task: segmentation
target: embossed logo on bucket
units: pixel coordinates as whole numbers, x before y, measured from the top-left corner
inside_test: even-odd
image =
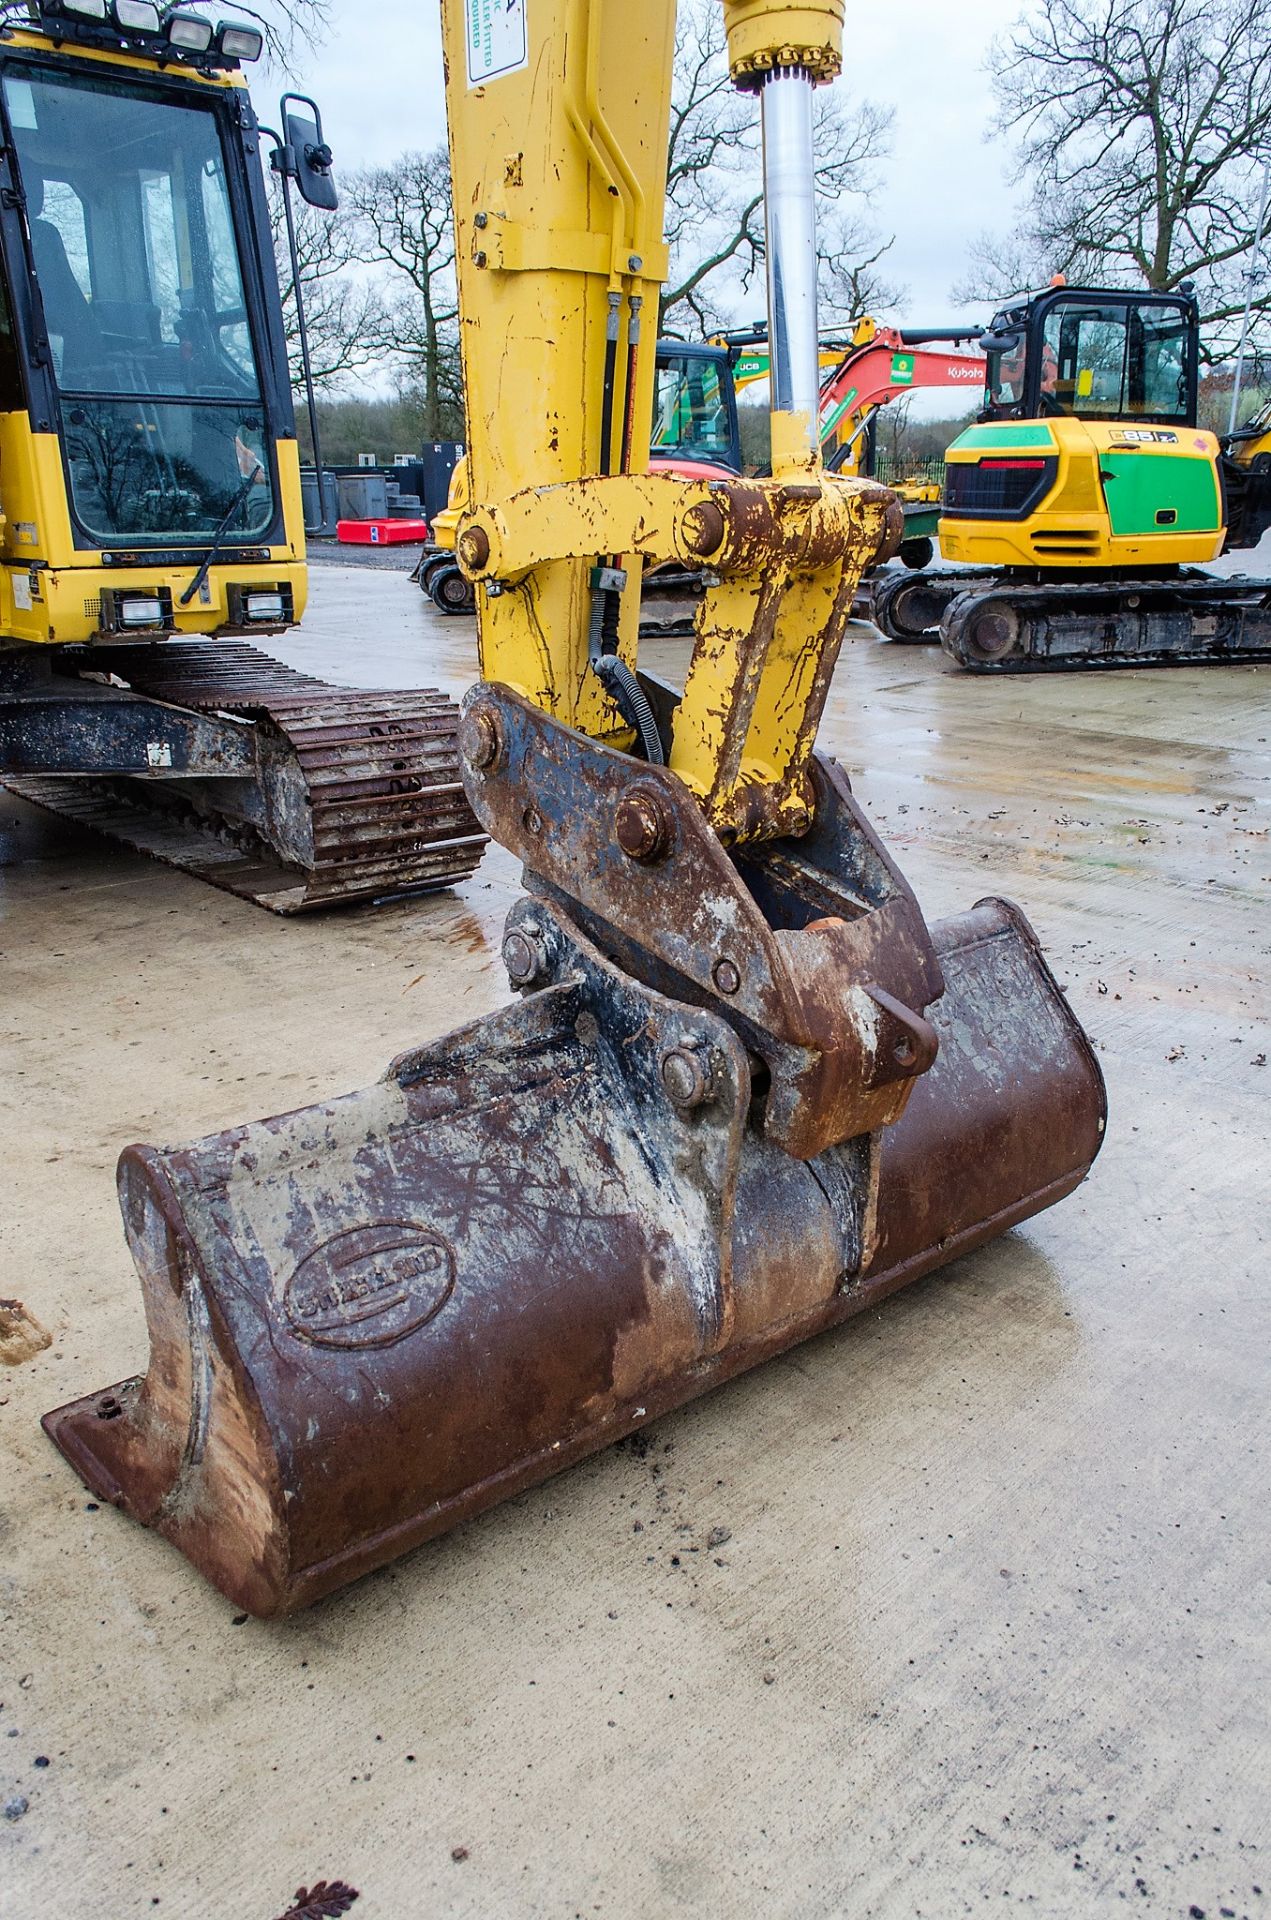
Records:
[[[319,1346],[346,1349],[372,1348],[390,1345],[425,1326],[445,1304],[455,1284],[455,1257],[450,1244],[434,1229],[398,1222],[369,1224],[339,1233],[304,1257],[285,1289],[283,1307],[296,1335]]]

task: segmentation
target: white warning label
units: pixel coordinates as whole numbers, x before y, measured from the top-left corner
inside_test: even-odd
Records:
[[[464,0],[467,31],[467,66],[469,87],[475,87],[523,68],[529,63],[526,18],[527,0]]]

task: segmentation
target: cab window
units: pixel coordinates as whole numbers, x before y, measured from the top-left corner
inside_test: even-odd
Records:
[[[660,359],[657,367],[652,446],[654,452],[726,462],[731,458],[731,421],[717,363],[709,359],[685,356]]]
[[[1040,389],[1044,410],[1096,418],[1185,419],[1188,409],[1188,315],[1184,308],[1121,302],[1105,304],[1060,302],[1046,314],[1041,345],[1043,360]]]

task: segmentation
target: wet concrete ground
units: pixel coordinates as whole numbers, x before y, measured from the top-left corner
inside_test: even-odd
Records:
[[[111,1169],[124,1141],[180,1139],[368,1082],[396,1052],[504,1000],[497,934],[517,876],[497,850],[459,895],[290,924],[0,800],[6,1180],[0,1295],[21,1299],[54,1336],[50,1349],[0,1373],[0,1803],[0,1914],[7,1920],[152,1915],[274,1920],[300,1884],[340,1876],[361,1890],[357,1918],[697,1915],[909,1920],[1022,1908],[1051,1920],[1118,1913],[1260,1915],[1271,1911],[1271,1623],[1268,1220],[1271,1197],[1271,667],[980,682],[950,671],[937,651],[884,647],[862,627],[841,662],[824,731],[933,915],[1001,890],[1025,905],[1101,1054],[1112,1106],[1107,1145],[1087,1186],[1052,1212],[886,1304],[285,1625],[243,1622],[164,1544],[89,1501],[36,1426],[44,1408],[134,1372],[145,1360],[140,1294],[118,1224]],[[315,573],[313,616],[285,657],[350,682],[467,684],[473,627],[436,616],[401,576],[325,567]],[[682,673],[688,643],[665,642],[653,664]]]

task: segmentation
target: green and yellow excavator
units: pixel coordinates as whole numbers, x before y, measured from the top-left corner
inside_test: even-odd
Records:
[[[1267,409],[1226,442],[1197,425],[1199,326],[1194,296],[1054,286],[1006,305],[980,340],[988,361],[983,410],[949,448],[939,528],[940,555],[959,566],[910,578],[895,574],[874,591],[873,619],[891,640],[936,639],[961,666],[981,671],[1246,661],[1271,658],[1271,580],[1212,574],[1201,569],[1229,550],[1255,547],[1271,523],[1271,424]]]
[[[447,884],[471,872],[485,843],[460,786],[455,707],[433,690],[377,693],[332,686],[275,662],[249,642],[299,620],[306,595],[305,542],[296,436],[262,162],[262,136],[240,70],[261,52],[260,30],[138,0],[35,0],[0,9],[0,780],[16,793],[276,910],[287,912]],[[320,128],[295,105],[275,148],[279,170],[334,204]]]

